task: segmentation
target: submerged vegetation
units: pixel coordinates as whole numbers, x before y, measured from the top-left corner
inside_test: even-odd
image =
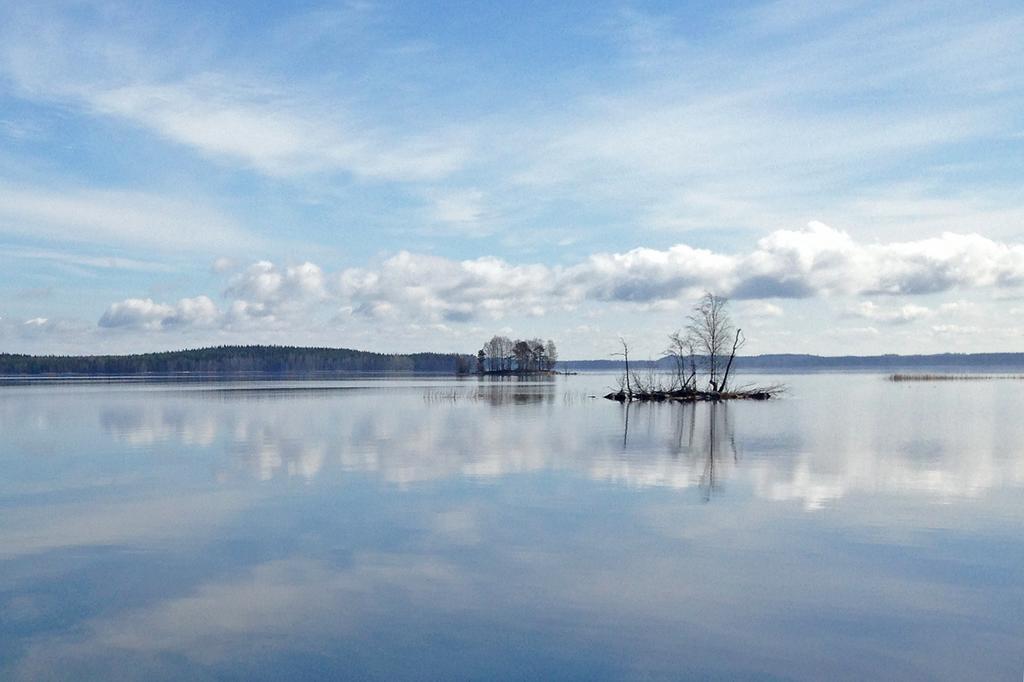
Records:
[[[746,339],[741,329],[733,327],[728,311],[726,298],[706,292],[695,306],[685,328],[670,334],[666,356],[671,358],[672,370],[670,374],[655,374],[652,367],[643,377],[629,366],[629,343],[620,337],[622,350],[614,355],[624,358],[625,368],[619,380],[618,390],[608,394],[606,398],[621,401],[711,401],[741,399],[765,400],[774,397],[783,389],[777,385],[760,387],[746,386],[733,388],[729,382],[737,351],[745,345]]]

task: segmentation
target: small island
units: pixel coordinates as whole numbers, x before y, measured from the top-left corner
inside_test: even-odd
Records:
[[[607,394],[605,398],[622,402],[639,401],[716,401],[741,399],[766,400],[778,395],[783,389],[781,385],[732,387],[729,381],[737,351],[746,344],[742,329],[734,328],[728,310],[728,299],[706,291],[693,309],[686,327],[669,335],[669,345],[664,354],[672,359],[673,370],[668,375],[657,375],[650,371],[644,376],[631,370],[629,362],[629,344],[623,337],[619,339],[622,350],[613,355],[624,358],[625,368],[619,379],[618,390]]]
[[[519,339],[513,340],[505,336],[495,335],[477,352],[475,372],[480,375],[545,375],[556,374],[555,369],[558,359],[558,353],[554,341],[550,339],[546,341],[536,338],[525,340]]]

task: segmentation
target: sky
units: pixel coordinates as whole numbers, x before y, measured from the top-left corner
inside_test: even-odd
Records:
[[[839,354],[1024,351],[1024,6],[1019,2],[602,2],[86,2],[0,1],[0,352],[80,354],[133,352],[240,343],[334,346],[390,352],[477,350],[492,334],[555,339],[563,358],[608,358],[624,336],[638,357],[658,357],[704,290],[729,297],[732,317],[748,338],[746,353],[801,352]]]

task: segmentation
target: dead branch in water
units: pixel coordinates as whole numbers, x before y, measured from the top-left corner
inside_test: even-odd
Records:
[[[772,385],[771,386],[742,388],[732,391],[702,391],[688,388],[667,390],[635,391],[629,393],[621,389],[603,396],[607,399],[623,402],[635,401],[648,402],[664,402],[668,401],[693,402],[732,400],[766,400],[777,397],[785,390],[783,385]]]
[[[674,360],[674,371],[667,382],[655,374],[653,362],[649,363],[646,376],[639,376],[631,370],[629,362],[630,346],[622,336],[618,337],[623,351],[613,354],[623,358],[626,369],[618,380],[618,390],[607,394],[606,398],[622,402],[643,401],[680,401],[765,400],[777,396],[784,388],[780,385],[761,387],[746,386],[729,391],[728,384],[737,352],[745,345],[746,339],[741,329],[733,328],[727,308],[727,299],[706,291],[689,316],[685,331],[679,330],[669,335],[669,346],[665,353]],[[707,372],[707,389],[698,389],[698,359]]]

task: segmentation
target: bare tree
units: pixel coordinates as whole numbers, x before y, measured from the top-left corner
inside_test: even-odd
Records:
[[[711,392],[717,392],[723,389],[721,378],[726,365],[730,358],[728,351],[729,340],[734,338],[734,333],[727,309],[727,299],[706,291],[688,318],[687,337],[692,341],[697,353],[702,356],[707,370]]]
[[[690,385],[696,381],[696,362],[693,337],[678,330],[669,335],[669,345],[665,352],[673,358],[675,375],[673,382],[673,388],[677,390],[684,390],[696,387]]]
[[[725,392],[730,371],[737,352],[744,345],[746,340],[741,329],[737,328],[735,334],[732,346],[721,382],[720,391]]]
[[[493,371],[501,370],[501,355],[502,351],[499,337],[496,335],[484,344],[482,351],[488,360],[488,370]]]
[[[515,356],[514,349],[516,342],[508,337],[502,336],[499,337],[502,347],[504,362],[504,369],[509,370],[513,370],[513,361]]]
[[[497,354],[499,365],[498,370],[512,370],[512,365],[514,342],[506,336],[495,336]]]
[[[554,369],[558,360],[558,354],[556,346],[553,340],[548,339],[545,346],[546,368],[549,371]]]
[[[530,370],[542,370],[546,369],[546,361],[545,344],[543,339],[535,338],[528,341],[531,353],[530,362]]]
[[[614,353],[613,356],[619,356],[624,358],[625,365],[624,382],[624,388],[627,399],[632,399],[633,392],[629,364],[629,347],[628,342],[620,335],[619,340],[623,350],[619,353]]]
[[[484,344],[483,351],[487,359],[489,365],[488,369],[492,371],[503,371],[512,369],[513,341],[507,337],[496,335]]]
[[[674,369],[673,388],[680,388],[684,387],[686,364],[686,356],[685,352],[686,348],[685,339],[678,330],[669,335],[669,344],[664,353],[671,357],[674,363]]]

